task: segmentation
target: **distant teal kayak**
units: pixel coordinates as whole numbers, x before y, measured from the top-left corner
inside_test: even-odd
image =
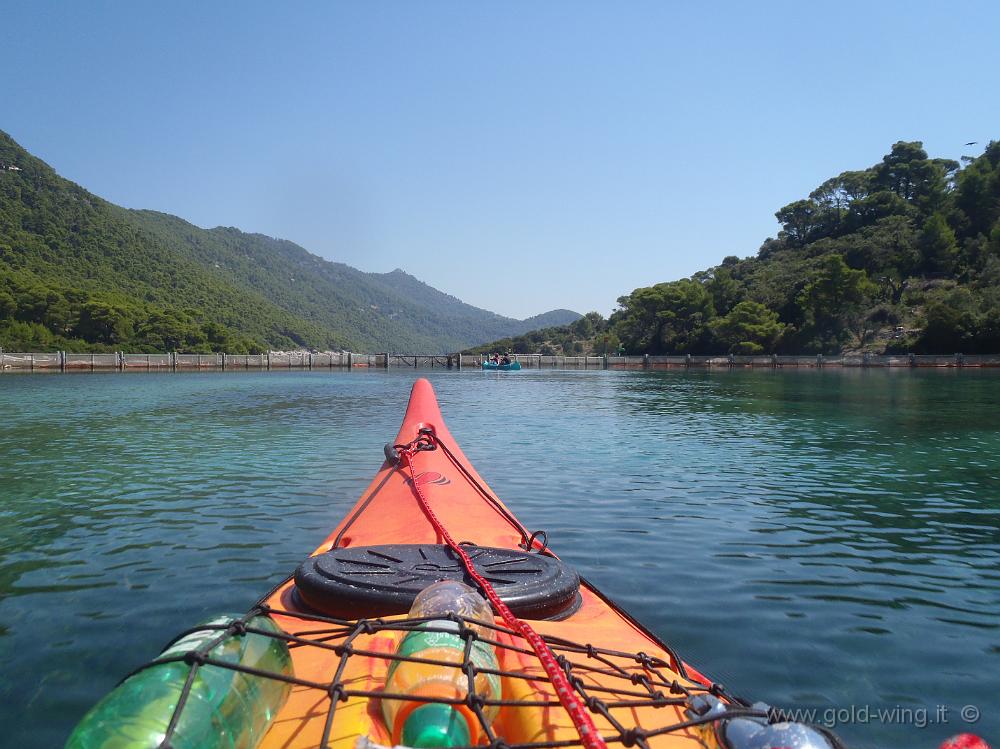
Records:
[[[489,370],[512,371],[521,370],[520,362],[514,361],[508,364],[496,364],[484,361],[482,364],[482,370]]]

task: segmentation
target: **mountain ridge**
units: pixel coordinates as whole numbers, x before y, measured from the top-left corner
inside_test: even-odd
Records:
[[[385,273],[371,273],[320,257],[291,241],[229,227],[203,229],[179,217],[153,210],[125,208],[106,201],[63,177],[0,130],[0,340],[5,347],[108,349],[127,346],[135,350],[242,350],[298,347],[436,353],[460,350],[497,337],[525,333],[539,320],[558,319],[569,323],[580,315],[566,310],[555,310],[520,321],[469,305],[399,269]]]

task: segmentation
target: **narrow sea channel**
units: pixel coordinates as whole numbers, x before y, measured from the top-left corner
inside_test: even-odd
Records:
[[[58,747],[84,711],[130,669],[151,658],[173,634],[216,612],[243,610],[305,558],[353,503],[382,462],[382,445],[396,433],[414,376],[431,377],[451,431],[480,473],[528,527],[546,529],[552,548],[702,670],[743,696],[788,708],[812,708],[855,749],[936,747],[947,736],[969,729],[996,743],[1000,734],[1000,371],[855,370],[618,372],[612,371],[420,372],[2,375],[0,386],[0,704],[5,745],[29,749]]]

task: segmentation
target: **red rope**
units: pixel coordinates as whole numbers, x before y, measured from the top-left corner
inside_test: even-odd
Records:
[[[490,583],[475,570],[472,560],[461,546],[455,542],[431,508],[418,483],[411,459],[418,450],[412,445],[399,450],[401,461],[409,469],[410,483],[419,502],[436,530],[451,549],[459,555],[468,573],[480,587],[508,627],[522,635],[535,652],[556,692],[559,700],[569,715],[579,735],[585,749],[607,749],[605,742],[598,732],[590,715],[584,708],[548,645],[527,623],[517,618],[500,598]]]

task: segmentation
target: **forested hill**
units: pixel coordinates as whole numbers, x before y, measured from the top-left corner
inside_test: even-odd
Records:
[[[979,156],[956,161],[929,157],[919,142],[897,142],[880,162],[866,169],[844,172],[825,181],[807,196],[776,211],[782,228],[777,237],[767,239],[753,258],[726,257],[721,264],[688,278],[637,289],[618,299],[618,308],[607,320],[593,312],[569,326],[552,328],[482,346],[483,350],[509,348],[524,352],[571,353],[624,349],[627,353],[833,353],[848,350],[930,353],[1000,353],[1000,141],[992,141]]]
[[[461,302],[398,270],[387,274],[367,273],[319,258],[294,243],[228,228],[202,229],[169,214],[121,209],[60,176],[0,131],[0,345],[9,350],[69,350],[200,351],[223,350],[235,353],[270,348],[312,347],[365,351],[448,352],[503,336],[523,333],[538,325],[570,322],[580,316],[562,309],[528,320],[514,320]]]

